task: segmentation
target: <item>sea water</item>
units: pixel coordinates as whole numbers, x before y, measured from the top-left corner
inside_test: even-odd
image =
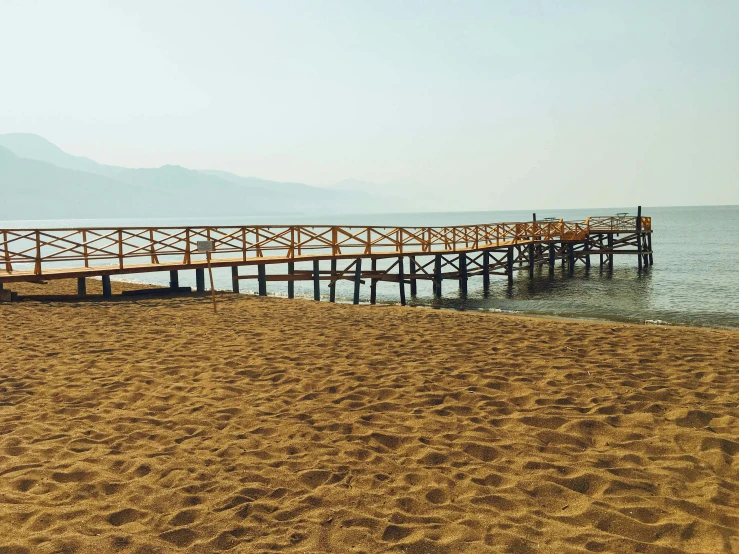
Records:
[[[463,310],[504,312],[646,323],[739,328],[739,206],[712,207],[644,207],[643,215],[652,217],[654,266],[638,272],[636,255],[616,255],[612,271],[599,268],[599,256],[593,255],[590,271],[579,263],[571,277],[558,261],[553,276],[546,266],[531,279],[526,268],[516,273],[510,287],[505,276],[491,276],[491,284],[486,294],[480,276],[469,278],[467,297],[461,297],[457,281],[444,280],[442,299],[433,297],[430,281],[418,281],[418,295],[412,298],[405,288],[409,306]],[[225,216],[221,218],[174,219],[0,221],[0,228],[157,226],[208,225],[216,226],[286,224],[408,226],[446,226],[532,220],[532,213],[527,211],[385,214],[315,217]],[[633,208],[536,211],[539,220],[549,217],[582,220],[591,215],[613,215],[618,212],[637,213]],[[378,303],[396,303],[399,299],[398,283],[379,282],[377,288]],[[125,280],[162,285],[169,282],[168,271],[120,276]],[[230,268],[218,268],[213,271],[217,289],[231,290]],[[353,283],[340,280],[337,284],[337,301],[349,301],[353,294]],[[295,285],[296,296],[313,297],[313,282],[299,280]],[[194,270],[180,271],[180,286],[195,286]],[[269,294],[286,295],[286,282],[268,282]],[[258,289],[255,281],[241,280],[241,293],[252,293]],[[361,286],[361,301],[369,302],[369,285]],[[267,272],[285,273],[285,266],[268,266]],[[328,281],[321,281],[322,293],[328,299]],[[312,263],[301,263],[295,269],[312,269]],[[255,274],[254,268],[241,268],[242,273]],[[327,261],[321,263],[321,270],[330,269]],[[339,262],[340,269],[350,262]]]

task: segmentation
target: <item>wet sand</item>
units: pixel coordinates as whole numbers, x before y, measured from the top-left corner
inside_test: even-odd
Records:
[[[410,554],[506,552],[739,553],[739,332],[552,320],[395,307],[337,305],[223,294],[215,316],[208,297],[92,302],[0,303],[0,553],[315,552],[404,552]],[[47,294],[76,291],[76,282],[13,286],[24,295],[33,286]]]

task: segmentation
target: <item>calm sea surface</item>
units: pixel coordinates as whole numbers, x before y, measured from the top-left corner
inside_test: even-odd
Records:
[[[488,296],[483,295],[482,277],[472,277],[469,282],[467,299],[460,297],[456,281],[443,281],[443,298],[433,299],[430,282],[418,282],[418,296],[409,300],[409,305],[460,310],[495,311],[609,320],[739,328],[739,206],[712,207],[643,208],[643,214],[652,217],[654,266],[639,274],[636,256],[615,256],[614,272],[600,271],[597,256],[592,257],[593,264],[589,272],[579,265],[571,278],[558,265],[552,277],[546,268],[530,280],[527,271],[517,272],[511,288],[504,276],[492,276]],[[436,226],[531,220],[531,212],[510,211],[502,212],[427,213],[419,214],[356,215],[308,218],[251,216],[176,220],[172,219],[0,221],[0,228],[209,225],[280,224],[314,224]],[[612,215],[619,211],[636,215],[636,208],[611,208],[598,210],[537,211],[537,218],[554,217],[568,219],[583,219],[590,215]],[[378,283],[378,302],[398,302],[398,285],[390,283]],[[130,280],[155,284],[168,284],[168,272],[124,276]],[[230,269],[214,270],[217,288],[231,289]],[[337,284],[337,298],[351,299],[353,284],[343,280]],[[312,298],[312,282],[296,282],[296,294]],[[195,286],[194,271],[181,271],[180,284]],[[286,283],[268,282],[269,293],[285,294]],[[256,282],[241,281],[241,292],[256,291]],[[369,301],[369,285],[362,286],[362,300]],[[296,269],[310,269],[309,265],[296,264]],[[284,266],[270,270],[283,273]],[[328,288],[324,282],[324,293],[328,295]]]

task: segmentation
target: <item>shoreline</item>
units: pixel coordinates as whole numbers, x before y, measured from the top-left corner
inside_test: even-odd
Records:
[[[647,327],[666,327],[684,329],[739,331],[739,327],[723,326],[718,324],[710,325],[700,325],[659,320],[646,320],[615,316],[607,317],[575,315],[519,310],[486,309],[482,308],[474,309],[453,308],[423,304],[414,304],[409,302],[408,308],[435,310],[462,313],[495,314],[511,317],[527,317],[535,319],[573,321],[592,323],[619,324]],[[133,290],[167,288],[163,285],[135,279],[111,279],[113,293],[117,298],[123,290]],[[73,302],[77,300],[76,286],[73,279],[48,280],[55,291],[54,295],[69,295],[69,299],[38,300],[45,302]],[[18,291],[24,297],[24,301],[32,301],[34,296],[45,296],[36,294],[38,287],[48,286],[29,282],[10,283],[10,290]],[[103,301],[95,294],[102,295],[102,290],[98,293],[90,293],[97,288],[89,285],[102,282],[98,277],[87,278],[89,299],[79,298],[82,302]],[[314,302],[312,294],[296,295],[295,300]],[[401,306],[398,302],[378,300],[377,306]],[[352,305],[351,299],[337,297],[335,304]],[[287,300],[286,294],[270,293],[265,297]],[[255,292],[240,292],[239,296],[250,297],[259,297]],[[216,289],[217,293],[233,294],[229,289]],[[367,301],[358,305],[370,305]],[[210,295],[208,288],[204,294]],[[147,297],[142,297],[135,300],[142,300]],[[198,295],[192,291],[191,295]]]

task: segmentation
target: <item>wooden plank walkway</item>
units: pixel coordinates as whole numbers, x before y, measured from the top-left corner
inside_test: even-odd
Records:
[[[288,281],[288,289],[295,280],[314,280],[318,291],[318,282],[328,280],[334,298],[333,284],[340,279],[353,280],[357,286],[367,278],[373,286],[378,281],[393,281],[411,285],[411,293],[415,295],[415,280],[434,280],[435,291],[440,295],[442,279],[457,279],[464,292],[468,276],[483,275],[486,284],[491,274],[505,274],[511,279],[514,271],[546,264],[553,268],[555,260],[562,260],[571,270],[579,261],[590,267],[590,255],[600,256],[600,266],[612,267],[614,254],[636,254],[640,268],[652,265],[651,218],[642,216],[640,207],[637,216],[619,215],[591,217],[581,221],[550,220],[504,223],[439,227],[398,227],[299,225],[175,227],[23,229],[0,229],[0,287],[5,283],[70,278],[103,277],[105,283],[113,275],[166,271],[171,271],[173,285],[177,285],[176,271],[195,269],[199,290],[204,287],[202,273],[207,264],[205,255],[197,252],[197,241],[211,241],[214,247],[211,259],[212,267],[231,267],[235,292],[240,279],[255,278],[260,281],[260,293],[266,294],[266,281]],[[266,275],[266,266],[288,264],[288,274]],[[239,267],[254,265],[259,269],[257,275],[239,275]],[[295,271],[294,264],[313,261],[313,271]],[[396,258],[389,269],[377,270],[376,261]],[[331,271],[320,271],[320,261],[331,261]],[[339,270],[336,262],[351,261],[348,267]],[[362,259],[369,260],[373,268],[361,268]],[[410,263],[404,272],[404,260]]]

